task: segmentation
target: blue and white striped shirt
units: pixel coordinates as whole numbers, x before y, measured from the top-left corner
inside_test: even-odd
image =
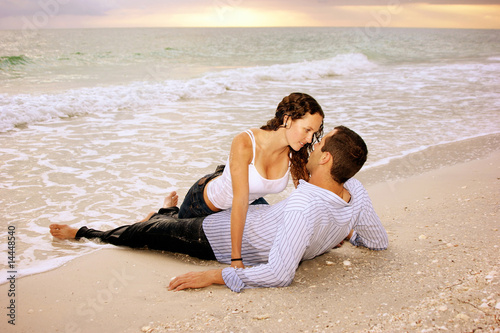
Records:
[[[245,288],[260,287],[277,287],[288,286],[293,280],[297,267],[301,261],[311,259],[328,251],[340,243],[354,229],[350,242],[356,246],[362,246],[375,250],[387,249],[388,241],[387,234],[374,210],[366,189],[355,179],[350,179],[344,185],[351,195],[351,201],[347,203],[334,193],[301,180],[299,185],[287,199],[271,206],[265,205],[249,206],[242,242],[242,254],[244,266],[254,266],[245,269],[225,268],[222,273],[225,284],[232,290],[238,292]],[[203,228],[216,257],[219,262],[230,264],[231,255],[230,210],[208,216],[203,223]]]

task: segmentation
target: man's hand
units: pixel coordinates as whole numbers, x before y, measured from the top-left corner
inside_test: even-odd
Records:
[[[222,268],[217,270],[213,270],[198,272],[191,272],[175,277],[170,281],[169,285],[168,290],[172,290],[177,291],[190,288],[193,289],[206,287],[213,284],[224,284],[222,276]]]

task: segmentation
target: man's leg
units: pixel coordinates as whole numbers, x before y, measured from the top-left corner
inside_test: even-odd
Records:
[[[126,246],[134,248],[141,248],[145,247],[156,250],[163,250],[173,252],[183,253],[203,259],[214,260],[215,256],[212,250],[203,230],[202,225],[204,218],[178,219],[175,215],[179,212],[177,207],[161,208],[158,213],[154,215],[146,222],[139,222],[131,225],[123,226],[105,232],[82,227],[75,234],[74,229],[67,226],[59,225],[51,225],[51,232],[54,237],[61,238],[97,238],[104,242],[120,246]]]
[[[203,230],[202,225],[204,218],[178,219],[166,214],[155,214],[149,221],[136,223],[132,225],[119,227],[109,231],[104,232],[91,229],[84,227],[78,231],[75,238],[98,238],[104,242],[120,246],[126,246],[134,248],[141,248],[145,247],[156,250],[163,250],[172,252],[183,253],[200,258],[212,260],[216,258],[213,252]]]

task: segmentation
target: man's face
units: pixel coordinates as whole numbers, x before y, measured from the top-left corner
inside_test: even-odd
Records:
[[[328,137],[333,136],[336,130],[333,130],[327,134],[322,138],[320,142],[318,142],[314,145],[314,149],[311,153],[308,160],[306,167],[311,174],[313,170],[319,163],[320,158],[322,154],[321,148],[322,149],[325,143],[325,141]]]

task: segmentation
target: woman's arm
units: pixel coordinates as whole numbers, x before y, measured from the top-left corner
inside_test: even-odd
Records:
[[[247,133],[241,133],[234,138],[231,146],[229,162],[232,182],[233,198],[231,216],[231,240],[232,244],[231,259],[242,258],[241,252],[243,232],[249,203],[249,185],[248,166],[251,162],[253,157],[253,150],[251,140]],[[232,261],[230,266],[244,268],[242,261]]]

